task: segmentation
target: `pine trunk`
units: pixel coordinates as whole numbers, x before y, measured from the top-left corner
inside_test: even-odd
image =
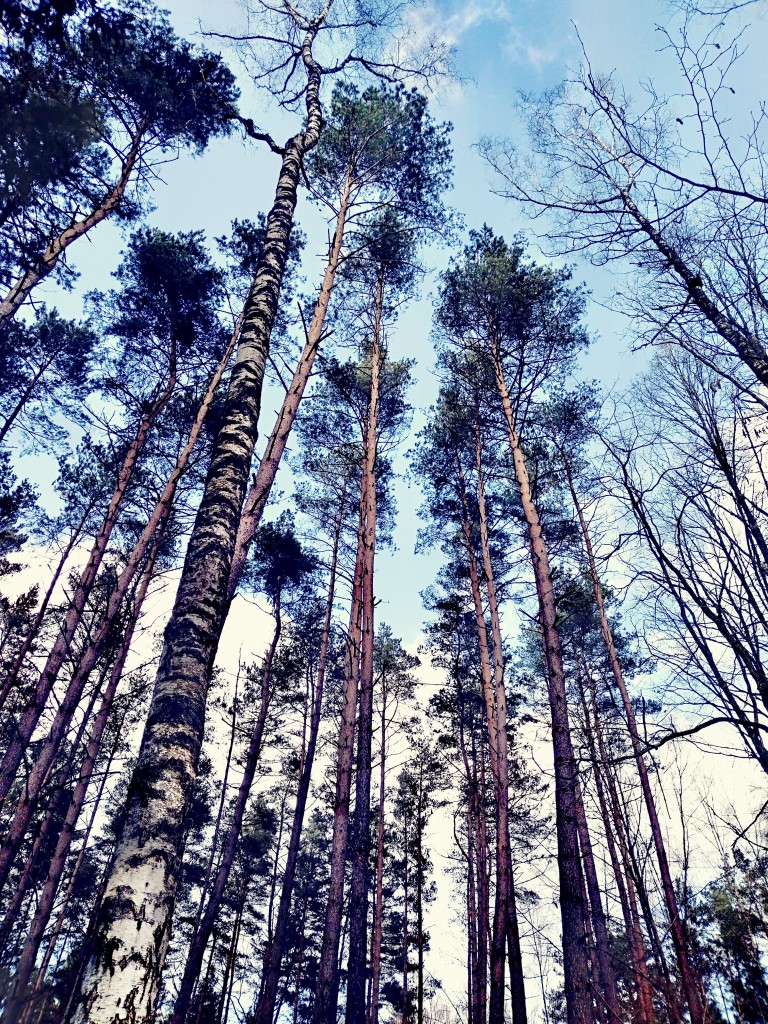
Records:
[[[339,967],[338,962],[343,910],[344,878],[348,844],[350,803],[360,665],[360,656],[362,623],[364,548],[364,509],[361,501],[359,516],[358,536],[347,641],[344,698],[338,740],[338,751],[328,895],[312,1018],[313,1024],[336,1024],[339,980]]]
[[[282,629],[280,598],[278,593],[275,603],[275,630],[262,667],[261,689],[258,710],[247,749],[243,773],[233,811],[233,817],[226,834],[218,867],[209,893],[205,911],[193,935],[170,1024],[184,1024],[187,1018],[195,985],[200,973],[206,947],[213,931],[233,865],[247,805],[260,755],[272,692],[271,683],[272,668]]]
[[[137,461],[155,420],[170,399],[176,385],[175,354],[171,358],[171,370],[165,386],[156,396],[142,420],[121,464],[116,485],[107,510],[55,641],[38,681],[33,698],[19,718],[18,725],[0,766],[0,800],[5,800],[12,786],[33,733],[42,716],[56,680],[70,648],[103,559],[129,484],[133,476]],[[4,883],[15,849],[10,854],[8,839],[0,856],[0,886]],[[71,682],[63,702],[75,688]]]
[[[314,698],[311,715],[309,736],[298,787],[291,831],[274,934],[265,954],[261,991],[253,1016],[253,1024],[272,1024],[275,1017],[275,1009],[286,937],[289,921],[304,818],[309,791],[321,716],[324,686],[331,631],[338,553],[344,510],[342,502],[337,521],[334,537],[324,623],[318,662]]]
[[[132,550],[109,598],[108,605],[79,661],[65,693],[57,706],[48,735],[30,770],[25,789],[10,826],[0,858],[0,889],[4,883],[32,816],[39,795],[56,757],[81,697],[88,678],[100,656],[132,583],[149,547],[164,531],[171,513],[177,487],[195,447],[236,342],[240,327],[239,320],[228,346],[206,390],[187,438],[161,494]]]
[[[370,357],[370,391],[363,449],[361,504],[364,521],[363,545],[361,666],[360,671],[358,734],[355,780],[355,807],[350,837],[349,948],[347,968],[346,1024],[365,1024],[368,932],[368,916],[373,710],[374,655],[374,569],[376,530],[376,467],[380,377],[383,358],[381,335],[383,280],[380,275],[376,286],[373,335]]]
[[[590,997],[589,958],[584,927],[585,909],[581,895],[581,873],[576,816],[576,765],[571,736],[566,693],[564,665],[556,622],[557,610],[548,550],[532,491],[525,458],[515,427],[512,406],[497,352],[494,361],[497,386],[502,403],[520,496],[527,525],[531,558],[537,593],[547,675],[548,692],[552,723],[555,781],[556,822],[563,945],[563,961],[568,1024],[593,1024],[594,1015]]]
[[[144,600],[153,575],[158,548],[156,544],[145,569],[136,595],[130,621],[128,625],[101,701],[101,705],[94,721],[61,832],[53,854],[28,935],[15,969],[13,991],[8,998],[0,1021],[4,1024],[16,1024],[24,1008],[29,982],[34,970],[38,952],[53,909],[55,899],[65,868],[76,826],[83,808],[92,776],[101,748],[103,737]]]
[[[354,169],[350,166],[343,186],[335,230],[321,288],[307,333],[304,347],[255,477],[245,500],[238,531],[228,590],[230,601],[236,592],[246,560],[249,547],[263,514],[309,379],[322,338],[328,308],[341,255],[346,220],[354,178]]]

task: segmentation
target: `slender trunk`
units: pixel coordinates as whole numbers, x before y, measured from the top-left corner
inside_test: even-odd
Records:
[[[576,803],[577,823],[584,875],[586,884],[593,932],[595,941],[595,951],[600,984],[598,1004],[609,1024],[621,1024],[621,1013],[617,993],[615,972],[611,957],[608,928],[600,893],[600,889],[580,782],[577,778],[576,783]]]
[[[262,975],[262,988],[253,1016],[253,1024],[272,1024],[275,1014],[275,1007],[288,925],[289,921],[304,819],[308,797],[321,717],[323,695],[331,632],[339,545],[345,508],[342,501],[338,515],[334,535],[324,623],[319,655],[308,742],[298,786],[278,912],[273,938],[266,950]]]
[[[718,307],[705,291],[700,273],[689,266],[677,249],[673,247],[639,209],[627,189],[621,189],[620,194],[625,208],[667,261],[667,266],[677,274],[687,289],[689,298],[713,327],[714,331],[735,351],[741,361],[747,365],[763,385],[768,387],[768,353],[758,337],[750,333]],[[692,1024],[696,1023],[691,1009]]]
[[[380,756],[376,856],[376,872],[371,957],[371,982],[368,1018],[366,1024],[378,1024],[381,975],[381,953],[383,929],[383,895],[384,849],[385,799],[386,765],[386,724],[387,696],[385,687],[383,691],[380,730]]]
[[[363,598],[364,533],[364,510],[361,502],[359,519],[357,551],[347,641],[344,700],[339,731],[337,765],[328,896],[312,1018],[313,1024],[335,1024],[338,998],[339,975],[338,960],[343,908],[344,875],[348,843],[350,800],[358,687],[360,672],[361,621]]]
[[[217,813],[205,875],[202,885],[192,933],[196,934],[199,928],[209,892],[209,887],[218,850],[223,816],[226,803],[232,759],[237,730],[237,706],[240,676],[240,666],[238,670],[235,681],[232,709],[232,723]]]
[[[347,977],[346,1024],[365,1024],[368,928],[369,859],[370,845],[372,732],[373,726],[374,638],[374,569],[376,530],[376,468],[380,377],[383,358],[381,332],[381,320],[384,281],[381,274],[376,285],[370,376],[370,390],[363,451],[361,502],[364,518],[362,584],[362,624],[357,753],[355,779],[355,808],[350,838],[351,854],[351,870],[349,900],[349,945]]]
[[[42,600],[23,642],[12,663],[5,678],[0,696],[0,710],[4,706],[10,692],[17,680],[20,671],[37,637],[48,607],[65,565],[79,538],[86,521],[89,510],[81,518],[76,529],[71,534],[61,554]]]
[[[637,998],[637,1015],[639,1024],[655,1024],[655,1015],[647,967],[647,957],[640,924],[634,888],[630,874],[626,876],[620,859],[605,790],[603,771],[596,748],[592,722],[581,678],[579,688],[585,723],[585,732],[600,810],[610,859],[622,910]]]
[[[407,1024],[409,1017],[409,968],[408,957],[409,935],[409,869],[408,846],[409,838],[407,816],[403,821],[403,840],[404,858],[403,881],[403,925],[402,948],[402,981],[403,1003],[402,1024]]]
[[[482,454],[482,439],[478,412],[476,419],[475,453],[476,457],[478,509],[479,513],[481,548],[491,625],[497,741],[497,904],[499,911],[498,927],[503,930],[500,940],[503,960],[504,936],[509,950],[509,958],[513,1019],[514,1024],[527,1024],[527,1014],[521,949],[512,870],[509,818],[509,761],[503,651],[499,611],[491,552],[485,493]],[[491,1019],[503,1021],[504,993],[504,981],[502,968],[500,993],[491,992]]]
[[[16,420],[24,407],[29,400],[35,388],[51,364],[55,359],[56,354],[51,354],[49,358],[40,365],[28,381],[19,398],[0,428],[0,446],[2,446],[8,433],[13,426]]]
[[[589,991],[588,954],[584,932],[584,909],[580,893],[581,872],[576,821],[576,766],[570,730],[562,654],[556,621],[557,611],[548,550],[531,487],[525,458],[514,423],[514,416],[498,353],[494,351],[496,381],[503,408],[516,477],[528,530],[531,558],[537,593],[547,675],[548,694],[551,713],[555,779],[556,822],[563,944],[563,961],[568,1024],[592,1024],[593,1014]]]
[[[423,906],[424,867],[425,861],[423,853],[423,812],[422,808],[423,790],[423,769],[420,768],[419,789],[416,818],[417,839],[416,860],[416,924],[417,946],[417,1024],[424,1024],[424,951],[425,939],[424,935]],[[499,1023],[503,1022],[503,1016]]]
[[[246,892],[246,878],[245,873],[238,890],[236,902],[237,911],[233,925],[231,943],[228,951],[226,967],[222,987],[222,991],[217,1014],[217,1024],[221,1024],[227,1020],[234,978],[239,940]]]
[[[490,889],[488,859],[488,845],[486,807],[486,779],[484,753],[481,749],[479,788],[477,792],[476,834],[477,850],[478,931],[478,995],[480,1024],[487,1024],[487,987],[489,956],[488,945],[490,913]]]
[[[4,883],[34,810],[39,794],[57,755],[90,673],[98,660],[127,594],[149,546],[163,533],[171,513],[177,487],[195,447],[238,337],[241,319],[237,321],[234,332],[203,397],[185,443],[146,524],[136,542],[110,595],[107,608],[79,662],[65,693],[58,705],[47,737],[30,771],[25,788],[6,836],[4,849],[0,855],[0,889]]]
[[[141,143],[147,128],[147,121],[143,120],[134,133],[130,147],[123,161],[119,177],[110,192],[88,216],[75,222],[55,237],[48,245],[41,258],[18,279],[0,304],[0,328],[13,317],[35,287],[54,270],[59,260],[72,243],[84,236],[94,227],[110,215],[122,200],[139,156]]]
[[[594,680],[590,680],[593,718],[605,785],[609,798],[615,830],[628,882],[634,882],[650,941],[651,949],[663,982],[666,1008],[670,1019],[679,1024],[682,1020],[677,992],[667,963],[666,956],[656,924],[643,878],[629,834],[618,786],[604,741],[597,705],[597,695]]]
[[[263,378],[285,266],[304,154],[316,144],[323,124],[319,96],[321,73],[310,52],[319,24],[306,35],[301,52],[308,75],[306,129],[285,146],[274,204],[267,219],[265,240],[245,309],[238,350],[202,500],[188,546],[172,615],[165,634],[165,642],[138,761],[129,786],[126,812],[104,895],[98,906],[96,933],[73,1018],[76,1024],[119,1024],[126,1021],[125,1005],[130,1006],[130,1024],[150,1024],[154,1019],[162,969],[167,949],[179,867],[185,839],[185,824],[203,737],[207,691],[227,608],[227,591],[236,537],[257,430]]]
[[[354,180],[354,165],[348,169],[341,195],[335,230],[323,279],[303,350],[252,484],[246,497],[238,530],[227,595],[231,600],[237,590],[252,539],[260,522],[306,388],[322,338],[328,308],[337,270],[340,263],[345,226]]]
[[[246,754],[244,769],[233,811],[233,817],[226,834],[217,870],[209,892],[205,911],[196,930],[193,935],[170,1024],[184,1024],[187,1018],[196,981],[199,976],[206,947],[214,928],[234,862],[242,825],[260,754],[272,691],[271,684],[272,668],[282,629],[280,595],[278,591],[274,606],[275,630],[263,664],[259,705]]]
[[[497,714],[494,672],[491,663],[491,653],[480,588],[479,572],[470,522],[465,480],[458,452],[456,456],[460,500],[462,508],[464,545],[467,552],[470,584],[474,607],[475,621],[480,656],[482,689],[485,709],[497,820],[503,799],[499,767],[501,736]],[[504,981],[507,926],[507,903],[508,889],[505,885],[505,865],[509,864],[502,830],[497,827],[497,847],[501,845],[502,857],[496,859],[497,892],[490,951],[490,997],[488,1007],[491,1024],[503,1021],[505,990]]]
[[[0,1021],[4,1024],[15,1024],[24,1007],[26,990],[35,967],[38,951],[51,915],[57,891],[65,868],[76,826],[83,808],[92,776],[101,748],[103,737],[142,607],[153,573],[158,547],[156,543],[143,574],[135,599],[130,621],[127,627],[87,743],[85,755],[69,804],[62,829],[50,863],[48,872],[25,944],[15,970],[13,991],[7,1001]]]
[[[480,1018],[479,1008],[478,961],[478,948],[477,931],[478,914],[475,878],[475,858],[473,836],[475,826],[473,820],[473,799],[471,795],[467,802],[467,904],[467,998],[469,1014],[469,1024],[479,1024]]]
[[[576,492],[570,467],[566,458],[564,463],[571,496],[578,516],[586,551],[601,628],[614,680],[619,691],[627,722],[658,863],[663,892],[670,923],[670,929],[680,972],[683,989],[688,1006],[692,1024],[704,1024],[704,1010],[701,1002],[699,981],[689,959],[686,940],[655,802],[645,761],[642,740],[639,733],[635,713],[628,692],[605,608],[594,552],[585,518]]]
[[[4,800],[9,793],[34,731],[44,711],[49,697],[70,648],[103,559],[129,484],[133,476],[137,461],[154,422],[171,397],[176,383],[175,352],[172,352],[169,379],[142,419],[120,467],[117,483],[112,495],[105,515],[53,646],[39,679],[32,699],[19,718],[17,727],[0,766],[0,800]],[[16,850],[12,853],[7,839],[0,860],[0,886],[4,883],[8,868]],[[75,695],[79,698],[74,678],[61,702],[69,706]]]

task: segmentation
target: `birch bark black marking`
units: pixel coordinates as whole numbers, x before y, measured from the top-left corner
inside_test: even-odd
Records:
[[[165,632],[165,640],[138,761],[129,787],[125,820],[96,918],[95,936],[71,1019],[78,1024],[149,1024],[154,1021],[162,969],[167,949],[180,859],[184,842],[184,827],[202,742],[208,686],[227,609],[227,592],[237,532],[257,430],[263,378],[286,260],[304,154],[316,144],[323,124],[319,100],[320,72],[310,51],[319,24],[306,35],[302,51],[307,77],[307,128],[289,140],[285,147],[273,205],[268,216],[265,239],[245,308],[240,340],[204,492],[189,544],[172,615]]]

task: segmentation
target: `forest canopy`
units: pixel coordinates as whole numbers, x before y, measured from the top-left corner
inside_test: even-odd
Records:
[[[634,9],[425,0],[420,6],[379,0],[246,0],[220,5],[174,0],[166,12],[145,0],[8,0],[0,5],[0,1024],[639,1024],[768,1024],[768,290],[764,0],[720,4],[662,0]]]

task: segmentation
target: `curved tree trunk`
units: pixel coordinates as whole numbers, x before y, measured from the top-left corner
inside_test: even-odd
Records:
[[[245,308],[239,346],[201,503],[190,540],[172,615],[165,633],[165,642],[139,756],[129,788],[126,813],[103,898],[98,906],[95,936],[73,1017],[77,1024],[150,1024],[153,1020],[168,942],[187,815],[203,737],[207,691],[227,608],[227,592],[236,537],[257,430],[263,378],[285,266],[304,154],[317,143],[322,126],[319,90],[321,74],[310,53],[317,26],[306,37],[302,50],[308,75],[306,131],[290,139],[284,150],[275,199],[267,220],[265,241]]]

